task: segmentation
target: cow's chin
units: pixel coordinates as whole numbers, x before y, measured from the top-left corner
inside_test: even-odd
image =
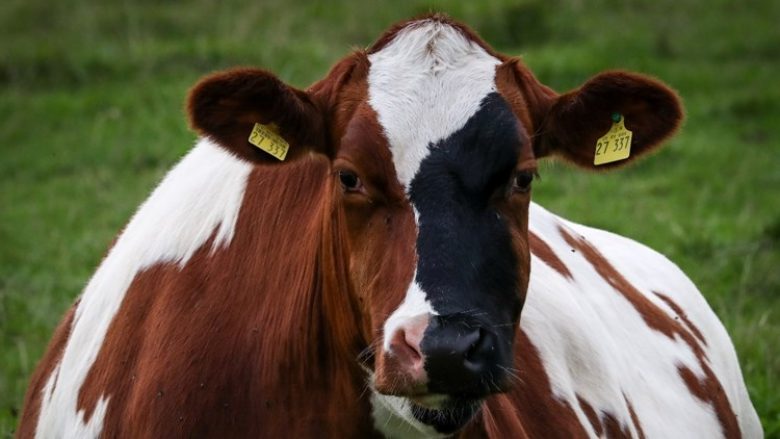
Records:
[[[503,391],[499,388],[483,388],[475,389],[454,387],[452,393],[436,389],[431,389],[427,372],[424,368],[413,369],[401,363],[398,357],[383,352],[377,355],[376,370],[370,373],[371,386],[378,397],[378,400],[390,414],[390,418],[398,420],[401,425],[400,429],[413,427],[428,435],[449,435],[465,427],[478,413],[484,400],[488,395]],[[394,423],[380,420],[380,426]]]
[[[428,395],[423,397],[417,397],[409,398],[411,413],[414,418],[421,423],[433,427],[437,432],[445,434],[451,434],[463,428],[480,410],[482,403],[482,399],[476,399],[444,396],[440,395]]]
[[[395,418],[403,424],[408,423],[419,424],[415,427],[408,425],[399,427],[399,431],[409,428],[422,428],[428,427],[426,435],[446,437],[464,428],[480,411],[484,398],[480,397],[429,393],[426,385],[420,385],[407,387],[402,390],[395,386],[384,386],[389,381],[385,378],[378,380],[383,384],[378,386],[376,381],[372,380],[375,394],[379,398],[374,402],[381,404],[385,409],[392,413],[391,418]],[[380,418],[378,428],[394,423],[386,421],[387,418]],[[389,382],[396,383],[405,383],[399,376]]]

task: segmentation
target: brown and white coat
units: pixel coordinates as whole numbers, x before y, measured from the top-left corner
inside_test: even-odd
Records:
[[[355,52],[338,63],[326,78],[305,91],[293,89],[266,71],[242,68],[207,77],[192,90],[188,107],[194,128],[204,135],[134,215],[57,331],[30,384],[17,437],[75,437],[421,437],[461,434],[468,437],[760,437],[761,428],[744,385],[735,352],[724,328],[691,281],[667,258],[629,239],[566,221],[529,201],[537,159],[554,155],[591,169],[596,140],[610,128],[612,113],[619,112],[634,135],[630,160],[604,166],[616,167],[655,148],[676,130],[683,115],[676,95],[660,82],[629,72],[605,72],[563,96],[540,84],[520,61],[495,52],[466,27],[438,15],[394,25],[369,50]],[[283,164],[246,143],[255,122],[276,124],[291,148]]]

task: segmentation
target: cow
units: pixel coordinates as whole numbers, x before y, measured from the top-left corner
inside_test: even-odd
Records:
[[[667,258],[629,239],[567,221],[530,201],[539,161],[555,156],[587,170],[616,169],[656,150],[678,127],[684,114],[677,94],[658,80],[626,71],[606,71],[563,95],[540,83],[520,59],[498,53],[466,26],[441,15],[429,15],[392,25],[368,50],[357,50],[336,63],[326,77],[304,90],[293,88],[268,71],[246,67],[216,73],[201,80],[190,92],[186,109],[199,140],[138,209],[58,328],[31,379],[17,433],[19,438],[304,437],[634,437],[760,437],[763,432],[744,385],[736,353],[724,328],[690,279]],[[631,131],[629,156],[595,165],[605,135],[615,129]]]

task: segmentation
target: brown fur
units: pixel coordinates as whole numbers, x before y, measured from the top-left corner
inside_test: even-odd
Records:
[[[580,407],[583,411],[597,436],[601,437],[603,435],[608,438],[631,438],[630,430],[627,425],[622,425],[612,414],[601,411],[596,411],[591,404],[586,401],[583,397],[577,394],[577,400]],[[627,411],[630,415],[632,423],[635,427],[639,438],[644,439],[644,433],[631,404],[624,394],[624,399]]]
[[[603,413],[602,419],[606,435],[606,438],[613,439],[624,439],[631,438],[631,435],[627,425],[622,424],[612,415],[608,413]]]
[[[626,403],[632,422],[634,425],[639,437],[638,439],[645,439],[645,435],[638,417],[634,410],[633,406],[626,396],[624,394],[624,399]]]
[[[604,426],[599,415],[589,403],[581,397],[582,396],[577,395],[577,399],[580,406],[583,411],[594,429],[596,435],[600,437],[603,433],[604,429]]]
[[[535,234],[530,231],[528,237],[532,253],[547,265],[555,270],[564,277],[570,280],[572,279],[572,274],[563,262],[545,242]]]
[[[688,318],[686,313],[682,309],[679,305],[678,305],[668,296],[658,292],[654,292],[654,294],[666,303],[678,317],[678,318],[682,320],[688,329],[705,347],[707,343],[703,335],[700,331]]]
[[[700,365],[704,373],[704,377],[699,380],[692,370],[683,366],[678,366],[678,372],[688,388],[695,396],[704,402],[711,405],[720,423],[724,437],[731,439],[736,439],[741,438],[741,432],[736,416],[725,392],[721,384],[708,364],[700,360]]]

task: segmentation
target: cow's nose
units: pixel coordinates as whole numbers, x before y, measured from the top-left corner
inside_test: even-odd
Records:
[[[447,316],[435,316],[431,320],[421,345],[429,380],[429,388],[432,392],[481,396],[490,392],[491,385],[490,380],[498,380],[496,376],[490,377],[490,372],[498,361],[497,336],[466,316],[459,314]]]

